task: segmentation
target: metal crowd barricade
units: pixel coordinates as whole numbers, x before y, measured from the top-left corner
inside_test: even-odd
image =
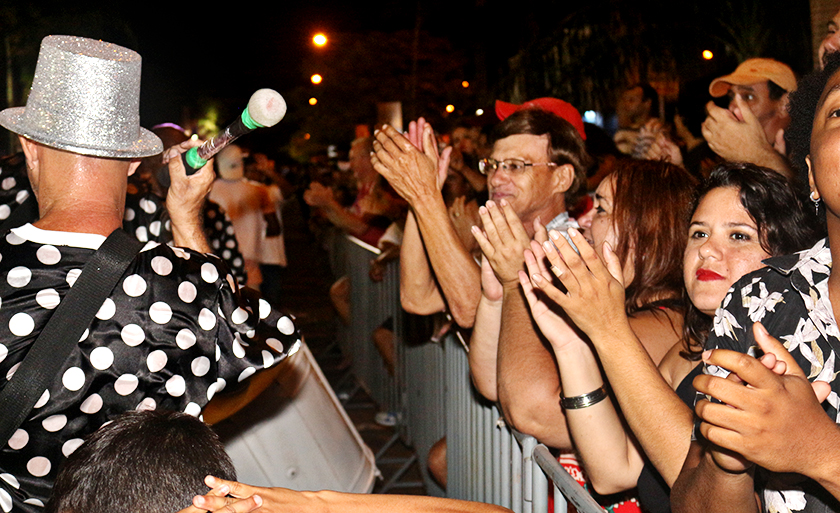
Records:
[[[563,468],[545,446],[532,437],[517,432],[506,425],[496,406],[480,398],[470,383],[468,359],[463,342],[454,334],[445,338],[447,403],[446,407],[448,482],[447,497],[497,504],[519,513],[548,513],[548,477],[554,482],[554,513],[566,513],[567,499],[574,504],[580,513],[600,513],[604,511],[592,498]]]
[[[350,280],[351,325],[338,335],[344,352],[352,357],[352,369],[356,378],[382,410],[395,414],[398,421],[397,437],[415,448],[424,482],[430,495],[443,495],[443,491],[431,480],[426,469],[426,457],[431,446],[444,435],[447,439],[448,497],[497,504],[519,513],[548,513],[548,478],[554,482],[554,513],[566,513],[568,500],[582,513],[599,513],[604,511],[563,468],[545,447],[532,437],[514,431],[505,424],[498,409],[478,395],[471,384],[466,344],[457,333],[450,332],[440,342],[404,343],[410,339],[399,297],[399,262],[388,264],[383,282],[373,282],[369,276],[370,261],[379,254],[379,250],[351,236],[332,239],[333,270],[346,273]],[[390,375],[373,343],[372,332],[389,317],[393,319],[396,355],[395,376]],[[387,489],[401,486],[396,482],[401,472],[382,488]],[[377,462],[383,456],[384,450],[377,454]],[[405,470],[413,461],[405,461]]]

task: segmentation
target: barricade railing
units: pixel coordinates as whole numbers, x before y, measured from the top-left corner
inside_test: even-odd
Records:
[[[604,511],[563,468],[545,446],[532,437],[516,432],[507,426],[496,406],[480,397],[470,382],[467,344],[454,329],[439,342],[405,343],[412,338],[407,332],[406,317],[400,306],[398,261],[387,265],[383,282],[373,282],[369,276],[370,261],[379,254],[379,250],[351,236],[333,239],[333,269],[349,276],[351,324],[339,334],[343,351],[352,357],[352,369],[356,378],[382,410],[392,413],[398,418],[398,437],[415,448],[426,487],[431,495],[443,495],[443,491],[429,477],[426,468],[426,457],[432,444],[445,435],[447,439],[448,486],[445,493],[447,497],[491,503],[506,507],[517,513],[548,513],[549,477],[554,483],[554,513],[566,513],[568,500],[582,513],[595,513]],[[396,360],[395,375],[390,375],[372,340],[373,331],[390,317],[393,321]]]

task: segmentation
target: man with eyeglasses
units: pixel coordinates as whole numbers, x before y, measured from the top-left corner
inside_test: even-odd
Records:
[[[536,234],[535,222],[564,233],[567,227],[576,225],[565,210],[583,192],[586,166],[590,162],[584,147],[584,129],[580,114],[568,102],[544,97],[520,106],[497,101],[497,113],[503,121],[495,130],[492,155],[481,162],[480,169],[486,175],[490,201],[482,209],[483,217],[493,219],[492,227],[485,225],[485,230],[500,229],[513,245],[501,249],[513,257],[505,262],[491,257],[485,258],[481,269],[458,240],[439,191],[445,177],[449,151],[445,150],[439,160],[431,128],[423,122],[411,125],[408,139],[387,125],[376,132],[374,166],[411,205],[401,256],[401,296],[404,308],[412,313],[427,314],[441,311],[448,305],[457,323],[465,327],[475,326],[471,343],[470,362],[473,379],[480,392],[491,400],[504,399],[506,386],[518,387],[529,375],[516,360],[553,362],[532,326],[530,314],[519,289],[517,271],[523,268],[523,245]],[[562,420],[557,427],[540,439],[556,447],[570,447],[569,437]],[[503,226],[506,210],[520,219],[516,226]],[[497,348],[499,353],[499,380],[497,393]],[[521,418],[515,408],[507,418]],[[519,237],[508,237],[513,229]],[[422,303],[416,298],[433,298]],[[405,300],[414,296],[414,305]],[[411,308],[423,304],[426,308]]]

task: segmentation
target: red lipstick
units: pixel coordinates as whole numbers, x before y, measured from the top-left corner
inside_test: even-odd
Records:
[[[696,272],[696,278],[700,281],[710,281],[721,280],[724,278],[716,272],[706,269],[698,269]]]

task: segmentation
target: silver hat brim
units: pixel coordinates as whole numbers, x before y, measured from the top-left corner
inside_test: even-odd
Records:
[[[0,125],[17,134],[50,147],[84,155],[111,158],[137,158],[155,155],[163,152],[163,145],[160,139],[150,131],[139,127],[139,138],[128,148],[81,146],[53,136],[35,127],[26,125],[23,116],[26,107],[14,107],[0,111]]]

